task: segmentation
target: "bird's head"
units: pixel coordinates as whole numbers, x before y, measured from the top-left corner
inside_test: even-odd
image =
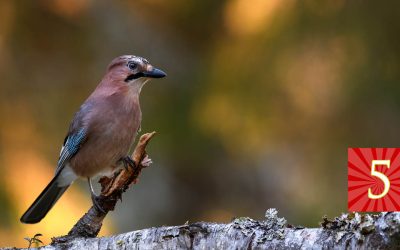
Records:
[[[125,55],[116,58],[112,61],[108,67],[107,71],[109,76],[114,80],[118,81],[131,86],[141,86],[147,81],[151,78],[162,78],[166,76],[166,73],[161,70],[154,67],[144,58],[137,56],[129,55]]]

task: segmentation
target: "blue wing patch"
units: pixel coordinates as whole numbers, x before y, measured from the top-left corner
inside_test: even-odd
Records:
[[[86,132],[85,129],[80,129],[77,133],[71,134],[65,138],[64,144],[61,150],[60,155],[57,166],[56,173],[54,174],[58,174],[63,168],[66,162],[74,156],[78,151],[86,136]]]

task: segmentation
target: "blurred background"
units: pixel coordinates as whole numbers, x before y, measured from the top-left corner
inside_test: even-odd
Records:
[[[34,225],[22,225],[18,219],[52,177],[60,148],[73,114],[101,79],[108,64],[114,57],[125,54],[141,55],[169,74],[167,78],[148,83],[142,92],[141,103],[143,114],[142,133],[155,130],[159,133],[147,149],[155,164],[143,172],[139,183],[128,191],[115,211],[108,216],[101,236],[164,225],[176,225],[197,221],[229,222],[233,217],[246,216],[262,220],[266,208],[275,207],[290,223],[316,227],[324,214],[333,217],[347,210],[347,147],[400,147],[400,99],[400,2],[387,3],[336,0],[328,1],[308,0],[300,1],[264,0],[186,1],[137,0],[133,1],[55,0],[26,1],[18,0],[0,0],[0,213],[0,245],[27,247],[24,238],[41,232],[43,242],[48,243],[51,237],[65,234],[91,204],[87,183],[79,180],[61,199],[41,223]]]

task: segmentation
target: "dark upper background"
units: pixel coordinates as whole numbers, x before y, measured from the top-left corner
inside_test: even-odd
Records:
[[[148,149],[154,164],[143,172],[139,183],[123,196],[123,201],[107,219],[103,235],[162,225],[176,225],[199,220],[227,222],[234,216],[249,216],[260,220],[267,208],[274,207],[293,224],[316,226],[322,215],[335,216],[347,210],[347,146],[400,146],[400,83],[400,4],[396,2],[382,4],[363,1],[292,1],[270,0],[194,1],[180,0],[172,1],[150,0],[132,1],[56,0],[24,1],[0,0],[0,171],[0,245],[27,246],[22,238],[41,232],[46,243],[53,236],[66,233],[72,225],[89,207],[90,199],[86,183],[81,180],[68,192],[41,223],[33,226],[19,224],[19,217],[51,178],[61,145],[73,114],[98,83],[111,59],[122,54],[140,55],[168,73],[168,78],[150,81],[142,91],[141,103],[143,114],[142,133],[155,130],[159,133]]]

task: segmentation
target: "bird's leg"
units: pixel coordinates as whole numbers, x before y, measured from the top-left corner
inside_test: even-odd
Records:
[[[90,177],[87,178],[91,194],[91,197],[93,205],[95,206],[97,210],[105,214],[107,213],[101,206],[99,203],[98,199],[99,197],[100,196],[96,195],[92,185]]]
[[[120,160],[123,164],[125,169],[128,170],[128,167],[135,168],[136,166],[136,165],[133,159],[129,156],[124,156],[126,157],[122,157]]]

